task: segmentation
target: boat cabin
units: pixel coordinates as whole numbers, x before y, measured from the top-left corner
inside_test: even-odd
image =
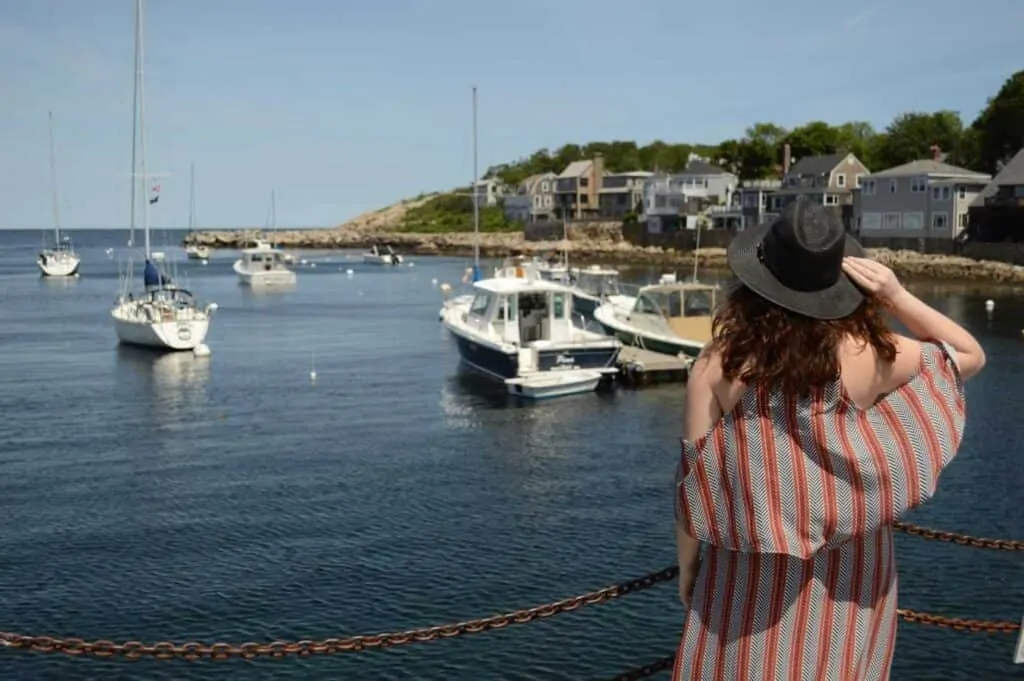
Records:
[[[542,346],[547,343],[561,343],[571,341],[574,334],[573,311],[571,291],[566,287],[537,278],[497,278],[478,282],[474,285],[475,295],[466,315],[466,324],[494,337],[502,342],[520,345]]]
[[[286,260],[284,255],[281,251],[267,247],[248,248],[242,252],[242,266],[249,270],[255,270],[262,269],[266,271],[279,270],[287,269],[285,265]]]
[[[619,271],[612,269],[606,269],[595,266],[576,271],[574,284],[580,291],[594,297],[602,299],[612,295],[620,295],[619,280]]]
[[[657,315],[664,319],[672,331],[680,337],[709,343],[712,336],[712,317],[717,301],[719,286],[692,282],[679,283],[650,285],[642,288],[634,304],[633,313],[643,315]]]

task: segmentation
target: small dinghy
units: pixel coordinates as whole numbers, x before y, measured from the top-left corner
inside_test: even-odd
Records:
[[[509,394],[535,400],[566,396],[581,393],[594,392],[607,372],[593,369],[572,370],[539,372],[505,380]]]

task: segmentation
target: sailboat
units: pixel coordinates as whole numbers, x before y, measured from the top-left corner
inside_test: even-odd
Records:
[[[50,277],[64,277],[76,275],[80,264],[80,258],[74,250],[69,237],[61,238],[55,152],[53,121],[52,111],[48,113],[49,130],[50,164],[52,191],[52,212],[55,241],[54,247],[42,250],[38,258],[37,263],[43,275]]]
[[[143,224],[145,243],[144,289],[137,298],[132,292],[132,266],[122,281],[122,289],[111,311],[115,329],[120,343],[144,346],[162,350],[192,350],[198,355],[206,355],[210,351],[204,344],[212,316],[217,307],[213,302],[202,309],[189,291],[174,284],[163,266],[163,254],[152,252],[150,236],[150,205],[157,203],[159,186],[155,186],[153,198],[148,198],[148,193],[143,194]],[[137,127],[137,135],[133,133],[132,154],[131,233],[134,234],[136,215],[136,196],[140,182],[145,191],[149,186],[150,175],[146,171],[143,29],[142,0],[136,0],[135,45],[135,90],[133,100],[133,129]],[[138,168],[136,168],[136,143],[138,147]]]
[[[189,213],[188,236],[191,237],[195,224],[195,187],[194,164],[190,164],[190,190]],[[194,260],[206,260],[210,258],[211,250],[208,246],[190,243],[185,250],[187,258]]]

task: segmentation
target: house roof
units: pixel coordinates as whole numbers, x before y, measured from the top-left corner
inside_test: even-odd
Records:
[[[728,171],[707,162],[696,160],[689,162],[684,170],[676,174],[687,176],[696,176],[728,174]]]
[[[848,153],[837,153],[837,154],[814,156],[810,156],[799,159],[790,169],[788,174],[793,175],[819,175],[829,173],[842,161],[848,156]]]
[[[976,207],[983,206],[986,200],[997,193],[999,186],[1014,185],[1024,185],[1024,148],[1022,148],[1001,170],[975,199],[971,202],[970,207]]]
[[[873,173],[871,177],[894,177],[924,175],[957,176],[987,181],[991,176],[931,159],[921,159]]]
[[[593,160],[582,160],[570,163],[558,176],[558,178],[578,178],[589,172],[593,163]]]

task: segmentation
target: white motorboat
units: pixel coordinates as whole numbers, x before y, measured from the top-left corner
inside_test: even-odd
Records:
[[[395,252],[389,244],[382,247],[374,245],[369,251],[363,254],[362,259],[365,264],[386,265],[399,265],[403,263],[403,257]]]
[[[453,307],[443,311],[443,323],[455,341],[462,361],[466,366],[487,376],[522,390],[563,394],[595,389],[591,374],[582,374],[572,381],[550,379],[548,383],[532,377],[543,374],[589,370],[604,376],[617,374],[615,363],[622,346],[617,339],[582,328],[575,323],[571,290],[564,285],[544,280],[531,273],[531,276],[486,279],[473,283],[474,297],[467,311]],[[531,385],[525,378],[537,381]]]
[[[131,227],[133,235],[136,216],[136,197],[140,180],[143,188],[143,221],[145,240],[144,290],[137,298],[132,292],[132,269],[130,264],[126,275],[122,282],[122,289],[111,311],[115,331],[120,342],[166,350],[193,350],[197,354],[208,355],[208,349],[204,344],[212,316],[217,307],[213,302],[201,308],[190,292],[174,284],[163,266],[163,254],[152,252],[150,240],[150,205],[157,203],[160,194],[148,198],[148,180],[154,176],[146,173],[144,102],[144,85],[142,63],[142,0],[136,0],[135,49],[136,78],[135,82],[136,122],[137,138],[133,135],[132,152],[132,177]],[[136,159],[136,142],[138,142],[139,169],[134,168]]]
[[[637,346],[657,353],[695,358],[712,336],[712,317],[719,291],[719,286],[693,282],[676,282],[650,285],[641,288],[632,309],[626,310],[610,302],[602,304],[594,311],[594,318],[608,333],[613,334],[626,345]]]
[[[626,310],[631,309],[637,298],[622,293],[619,280],[620,274],[617,270],[593,265],[585,268],[574,268],[571,272],[575,309],[588,319],[592,319],[595,309],[606,302]]]
[[[44,277],[66,277],[76,275],[80,264],[80,258],[75,251],[69,237],[61,237],[56,169],[56,159],[52,111],[48,115],[49,130],[50,164],[52,191],[52,215],[54,230],[54,246],[41,251],[36,261]]]
[[[243,250],[239,259],[234,263],[233,269],[238,274],[241,284],[251,286],[287,286],[294,285],[297,279],[295,272],[288,268],[283,251],[270,247],[262,246]]]
[[[204,245],[197,245],[191,244],[184,249],[187,257],[192,260],[208,260],[211,254],[211,249]]]

